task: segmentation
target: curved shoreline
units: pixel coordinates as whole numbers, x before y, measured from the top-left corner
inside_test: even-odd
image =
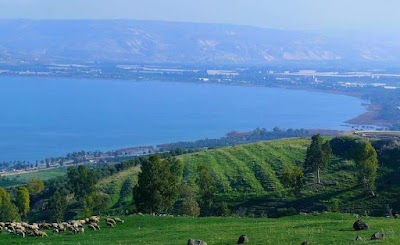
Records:
[[[370,100],[369,103],[362,105],[366,107],[365,112],[353,118],[349,119],[343,122],[355,126],[363,126],[384,127],[389,127],[393,125],[393,122],[377,119],[378,115],[380,114],[383,109],[381,105],[377,104],[373,104]],[[335,90],[313,89],[304,89],[309,91],[313,91],[333,94],[337,94],[354,97],[362,100],[365,93],[357,92],[343,91]]]

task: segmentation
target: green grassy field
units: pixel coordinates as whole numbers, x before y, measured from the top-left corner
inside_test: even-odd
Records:
[[[300,244],[306,240],[313,244],[400,244],[400,219],[378,218],[362,218],[370,225],[370,230],[364,231],[353,231],[352,225],[357,218],[347,214],[338,214],[328,213],[317,215],[301,215],[277,219],[263,218],[243,218],[233,217],[223,218],[211,217],[205,218],[141,216],[137,215],[121,217],[126,220],[124,224],[119,224],[113,228],[105,227],[103,220],[101,223],[102,229],[98,231],[85,230],[85,234],[73,235],[69,232],[54,234],[48,231],[49,237],[39,238],[27,237],[23,238],[15,235],[10,235],[3,232],[0,236],[0,244],[55,244],[59,245],[68,244],[151,244],[173,245],[185,244],[189,238],[205,240],[210,245],[226,245],[235,244],[240,234],[246,234],[249,238],[249,244],[285,244]],[[373,232],[385,233],[385,238],[381,241],[354,241],[357,235],[362,236],[364,240],[368,240]]]
[[[2,182],[1,186],[4,187],[19,185],[23,185],[27,183],[30,179],[34,177],[38,177],[42,179],[44,181],[55,178],[57,177],[66,175],[66,169],[65,167],[63,168],[58,168],[54,169],[44,170],[33,172],[18,174],[14,175],[4,176],[5,180],[2,180]]]

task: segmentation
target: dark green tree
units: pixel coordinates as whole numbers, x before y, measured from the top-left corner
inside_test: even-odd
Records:
[[[67,173],[68,183],[76,197],[78,201],[82,202],[87,196],[91,194],[94,189],[94,184],[95,186],[96,180],[95,175],[93,170],[89,169],[85,165],[81,165],[78,167],[69,167],[67,171]]]
[[[198,176],[196,180],[196,182],[199,188],[200,200],[200,205],[202,212],[206,215],[210,215],[212,212],[213,207],[215,199],[215,195],[217,191],[217,183],[213,175],[212,176],[212,172],[207,165],[203,164],[198,166]]]
[[[138,177],[138,183],[134,190],[134,201],[139,211],[147,213],[160,212],[167,212],[171,210],[178,196],[178,192],[179,182],[181,178],[183,166],[181,161],[171,158],[164,160],[162,160],[160,155],[157,154],[152,156],[147,160],[142,163],[141,170]]]
[[[318,134],[315,135],[311,137],[312,141],[310,145],[307,149],[305,162],[304,163],[304,167],[305,171],[311,172],[315,172],[317,176],[317,183],[320,184],[320,171],[327,166],[330,160],[332,153],[332,151],[330,147],[329,142],[324,142],[323,138]]]
[[[16,195],[15,199],[16,205],[18,208],[20,214],[22,215],[26,215],[30,209],[30,201],[29,192],[27,188],[25,187],[18,187],[17,192],[16,190]]]
[[[67,208],[67,202],[66,197],[62,195],[58,192],[55,192],[49,199],[47,205],[47,209],[48,215],[54,219],[53,221],[55,221],[59,222],[64,220],[65,215]]]

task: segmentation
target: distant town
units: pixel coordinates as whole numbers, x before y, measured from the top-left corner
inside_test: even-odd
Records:
[[[83,64],[50,64],[46,65],[40,64],[26,64],[22,61],[18,65],[13,64],[3,65],[0,71],[0,75],[7,76],[36,76],[49,77],[82,78],[121,79],[139,81],[145,81],[194,82],[226,84],[254,85],[271,86],[285,86],[293,88],[306,87],[311,88],[345,90],[357,88],[379,88],[389,90],[400,89],[400,71],[396,70],[392,71],[376,69],[372,69],[363,71],[357,71],[340,69],[340,71],[323,71],[293,68],[289,70],[265,67],[231,67],[209,68],[205,67],[199,68],[165,65],[144,65],[110,64],[95,63]]]

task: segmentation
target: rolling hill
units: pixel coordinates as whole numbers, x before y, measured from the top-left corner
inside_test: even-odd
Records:
[[[198,166],[205,164],[212,170],[212,174],[217,183],[218,192],[216,196],[215,205],[217,209],[225,202],[233,215],[263,217],[278,217],[297,214],[302,212],[307,213],[318,211],[335,211],[379,216],[386,215],[393,215],[399,211],[398,189],[400,189],[398,161],[399,149],[396,144],[389,144],[378,140],[374,144],[377,149],[380,166],[376,183],[378,191],[373,195],[358,184],[356,176],[357,169],[354,161],[333,157],[328,167],[321,172],[321,184],[316,184],[314,173],[305,173],[304,181],[300,193],[296,193],[286,185],[282,173],[284,168],[292,168],[296,165],[301,166],[305,158],[306,150],[310,142],[310,138],[292,138],[278,140],[264,141],[256,143],[204,150],[178,156],[184,163],[183,174],[183,182],[189,183],[198,188],[195,183],[198,176]],[[119,214],[133,211],[133,195],[132,190],[137,182],[137,175],[140,170],[139,166],[133,166],[97,181],[96,189],[107,196],[109,201],[105,212]],[[179,201],[176,210],[179,214]]]
[[[323,211],[327,210],[363,214],[367,213],[373,215],[387,215],[390,209],[392,214],[396,212],[398,183],[395,179],[398,174],[396,164],[382,166],[378,173],[377,185],[379,195],[373,196],[357,184],[356,174],[357,170],[354,161],[341,159],[336,157],[332,158],[330,165],[321,173],[322,183],[316,185],[313,173],[306,173],[300,196],[296,196],[291,188],[287,187],[282,177],[282,171],[285,166],[289,168],[301,165],[305,158],[306,149],[310,143],[309,138],[293,138],[289,139],[282,139],[208,150],[182,155],[178,157],[184,162],[183,181],[197,186],[195,181],[198,176],[197,167],[202,164],[208,165],[212,171],[218,187],[217,206],[223,202],[227,203],[232,212],[237,215],[278,217],[304,212]],[[131,201],[131,197],[119,197],[119,193],[124,193],[124,188],[131,186],[137,181],[136,175],[138,168],[134,167],[100,181],[99,185],[103,191],[112,197],[114,208],[121,206],[121,203],[127,204]],[[387,184],[390,179],[391,186]],[[120,201],[125,198],[125,202]]]

